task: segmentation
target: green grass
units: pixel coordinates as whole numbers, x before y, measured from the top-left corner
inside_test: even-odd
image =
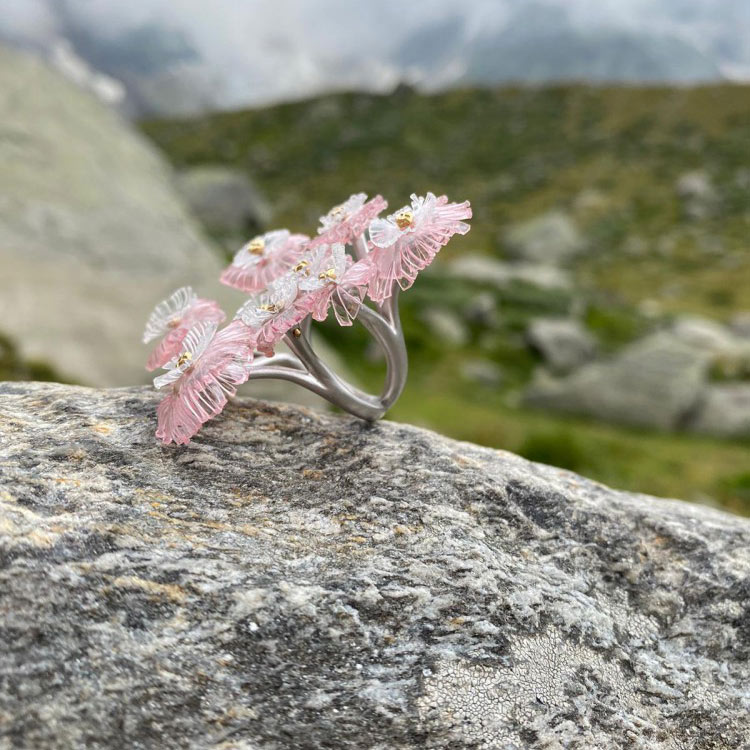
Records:
[[[531,89],[463,90],[428,96],[404,92],[392,97],[349,93],[257,110],[222,113],[195,119],[143,123],[143,129],[179,167],[218,162],[246,169],[276,209],[275,224],[299,231],[312,232],[320,215],[354,191],[381,192],[398,208],[412,192],[433,191],[473,202],[474,218],[470,235],[453,241],[436,264],[401,300],[411,368],[409,384],[389,417],[425,425],[455,437],[521,453],[538,460],[571,468],[613,486],[694,500],[715,501],[735,511],[750,514],[746,469],[750,445],[628,430],[521,410],[512,405],[539,360],[524,341],[524,329],[533,316],[577,313],[598,338],[604,352],[613,351],[647,332],[656,322],[638,311],[645,300],[665,317],[686,311],[726,319],[736,310],[750,309],[750,86],[721,85],[691,89],[563,86]],[[440,270],[444,260],[469,251],[504,257],[503,228],[554,208],[570,213],[586,237],[588,250],[570,266],[578,287],[575,293],[552,293],[519,284],[502,291],[456,281]],[[697,168],[709,173],[719,197],[715,212],[702,220],[688,219],[674,188],[680,175]],[[378,388],[382,366],[368,358],[367,338],[359,326],[345,333],[327,324],[323,334],[347,354],[347,361],[363,383]],[[423,323],[422,311],[431,306],[444,308],[465,322],[469,341],[461,348],[446,347]],[[467,357],[487,359],[502,368],[502,386],[492,389],[462,380],[461,362]],[[465,307],[480,290],[493,296],[498,313],[495,327],[468,320]],[[713,377],[726,376],[719,366]]]

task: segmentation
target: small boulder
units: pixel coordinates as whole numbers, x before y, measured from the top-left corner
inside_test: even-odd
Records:
[[[531,406],[592,417],[608,422],[667,430],[679,427],[698,402],[706,380],[710,357],[665,332],[652,335],[628,347],[611,361],[586,365],[568,377],[561,379],[540,372],[524,394],[525,403]]]
[[[532,263],[553,264],[563,263],[581,252],[585,246],[585,241],[573,220],[564,212],[556,210],[545,213],[530,220],[511,226],[504,235],[504,243],[512,257]]]
[[[468,381],[490,387],[496,387],[500,385],[502,381],[502,368],[497,364],[489,360],[481,359],[471,359],[462,363],[461,368],[461,374],[464,379]]]
[[[465,318],[468,322],[476,324],[486,328],[494,329],[498,327],[499,323],[499,316],[496,297],[492,292],[486,291],[477,294],[471,298],[463,308],[463,313]]]
[[[742,311],[733,316],[729,323],[730,328],[735,335],[743,339],[750,339],[750,311]]]
[[[713,216],[716,212],[719,201],[719,196],[708,174],[702,170],[697,170],[682,174],[678,179],[675,186],[678,195],[682,201],[685,215],[690,219],[704,219]]]
[[[485,256],[477,255],[465,255],[450,263],[450,272],[454,277],[481,284],[486,284],[502,290],[515,283],[524,283],[544,289],[568,289],[572,288],[572,282],[567,272],[553,266],[534,263],[508,263]]]
[[[561,374],[566,374],[579,367],[593,358],[596,352],[596,342],[592,335],[587,331],[579,321],[565,318],[538,318],[531,322],[527,331],[527,338],[531,346],[540,353],[546,363],[552,371]]]
[[[690,429],[699,433],[721,437],[750,437],[750,383],[728,383],[713,385],[707,388],[694,416],[689,425]]]
[[[722,354],[731,351],[737,344],[735,337],[726,327],[714,321],[696,316],[685,316],[677,319],[672,328],[674,335],[681,341],[689,345],[713,354]]]
[[[422,311],[421,317],[428,328],[441,343],[451,347],[461,347],[467,343],[469,334],[465,325],[455,313],[445,308],[429,307]]]
[[[256,186],[245,172],[220,165],[206,165],[185,170],[178,175],[177,184],[179,190],[194,213],[210,231],[224,235],[251,235],[256,234],[269,225],[271,218],[271,208]]]

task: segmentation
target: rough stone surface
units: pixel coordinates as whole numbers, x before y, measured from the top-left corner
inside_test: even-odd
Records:
[[[117,385],[146,382],[145,353],[140,344],[143,323],[153,305],[177,287],[189,283],[205,296],[216,296],[231,307],[241,305],[242,295],[223,290],[217,281],[222,265],[218,252],[208,244],[178,198],[170,168],[154,149],[112,110],[39,61],[0,47],[0,332],[13,338],[23,357],[49,363],[66,377],[86,384]]]
[[[221,165],[203,165],[179,172],[177,183],[179,190],[197,217],[211,230],[226,235],[251,236],[259,232],[267,226],[271,219],[271,208],[245,172]]]
[[[581,252],[585,246],[585,241],[571,217],[562,211],[550,211],[527,221],[511,226],[504,235],[504,242],[512,256],[528,262],[553,264],[564,262]]]
[[[556,373],[565,374],[579,367],[593,358],[596,352],[596,341],[579,321],[566,318],[537,318],[530,323],[527,333],[527,337],[530,343],[542,356],[547,365]]]
[[[713,385],[706,388],[700,403],[689,426],[693,430],[700,433],[723,437],[750,437],[750,383],[727,383]]]
[[[19,383],[0,384],[0,748],[206,748],[272,750],[279,748],[584,748],[712,750],[746,748],[750,730],[750,522],[706,508],[618,492],[569,473],[395,423],[374,424],[254,401],[237,401],[186,449],[164,448],[153,440],[155,393],[138,389],[108,391]]]
[[[611,361],[590,363],[565,378],[554,378],[541,373],[527,389],[524,398],[529,405],[565,412],[585,415],[615,423],[651,427],[665,430],[681,427],[697,404],[705,384],[710,357],[705,353],[677,339],[671,333],[659,332],[627,347]]]

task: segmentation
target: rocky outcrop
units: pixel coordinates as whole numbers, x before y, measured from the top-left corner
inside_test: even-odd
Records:
[[[665,430],[681,427],[703,394],[710,358],[708,354],[680,340],[669,332],[659,332],[627,347],[612,360],[587,364],[565,378],[553,378],[540,373],[524,394],[528,405],[574,414],[580,414],[615,423],[649,427]]]
[[[191,282],[206,297],[222,293],[217,280],[222,265],[218,252],[207,243],[177,197],[170,168],[151,146],[112,110],[36,59],[0,47],[0,310],[0,333],[12,338],[24,359],[46,362],[64,377],[88,384],[119,385],[145,381],[144,352],[140,344],[143,322],[153,305],[178,286]],[[232,307],[240,304],[241,296],[226,292],[222,299]]]
[[[156,394],[142,389],[102,390],[16,383],[0,385],[0,740],[7,747],[59,748],[413,748],[744,748],[750,733],[750,522],[705,508],[617,492],[573,474],[387,421],[375,424],[255,401],[237,401],[186,449],[164,448],[153,437]]]

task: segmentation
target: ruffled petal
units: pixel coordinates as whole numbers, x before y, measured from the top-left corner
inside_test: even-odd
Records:
[[[221,412],[230,397],[235,395],[237,386],[246,381],[249,375],[253,354],[249,341],[247,328],[239,321],[233,321],[230,325],[215,335],[194,364],[186,370],[157,409],[158,426],[156,436],[166,444],[172,442],[185,445],[204,423]]]
[[[258,259],[249,265],[245,261],[245,256],[240,255],[244,249],[239,252],[232,263],[221,275],[220,282],[248,293],[254,293],[263,290],[272,282],[290,271],[305,250],[309,238],[304,235],[291,235],[283,229],[283,234],[279,232],[269,233],[264,237],[273,237],[269,240],[263,256],[253,256]]]
[[[148,343],[154,339],[165,334],[169,329],[171,323],[179,324],[185,313],[197,301],[197,296],[189,285],[176,290],[167,298],[157,304],[148,319],[143,336],[143,344]]]
[[[387,203],[380,194],[357,208],[354,199],[366,198],[364,193],[353,196],[346,202],[339,207],[345,214],[345,218],[338,221],[329,218],[334,209],[325,217],[321,217],[322,227],[318,229],[319,235],[310,242],[310,247],[316,247],[320,245],[340,243],[345,244],[352,244],[358,237],[364,233],[371,221],[387,208]]]
[[[413,283],[418,273],[430,264],[438,252],[456,233],[465,234],[471,228],[463,221],[473,215],[468,201],[460,204],[448,203],[445,196],[437,198],[429,192],[425,198],[412,195],[413,226],[399,234],[391,245],[377,245],[373,239],[373,247],[368,257],[373,267],[373,276],[370,282],[368,293],[372,300],[380,304],[391,295],[394,283],[398,283],[401,289],[408,289]],[[385,230],[380,234],[376,226],[376,235],[381,243],[385,241]],[[391,225],[390,219],[383,224]],[[373,233],[371,224],[371,239]]]
[[[369,234],[372,244],[376,247],[385,248],[389,247],[395,243],[402,233],[400,229],[390,220],[377,218],[373,220],[369,226]]]
[[[219,324],[225,320],[225,314],[215,301],[200,298],[196,298],[188,309],[184,312],[178,325],[169,332],[151,354],[145,368],[150,371],[164,366],[180,353],[183,341],[191,327],[200,322],[213,323]]]

